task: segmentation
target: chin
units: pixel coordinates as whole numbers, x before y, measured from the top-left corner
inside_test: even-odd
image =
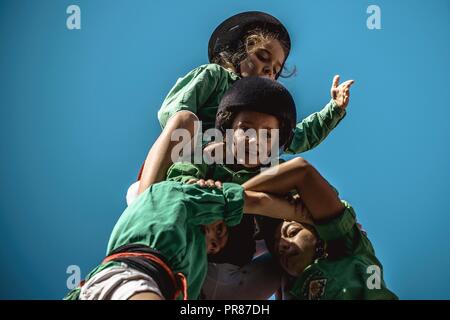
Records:
[[[287,265],[283,264],[282,265],[283,268],[290,276],[297,277],[301,275],[304,269],[302,263],[287,263]]]
[[[291,276],[296,277],[300,276],[301,272],[300,272],[297,270],[292,270],[285,268],[285,271]]]

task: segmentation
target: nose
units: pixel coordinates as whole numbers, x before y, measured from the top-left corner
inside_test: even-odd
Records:
[[[286,254],[290,256],[291,255],[293,255],[296,251],[296,249],[294,245],[290,244],[289,245],[286,251]]]
[[[210,240],[207,247],[207,253],[210,254],[215,254],[217,253],[219,249],[219,245],[218,244],[215,240]]]
[[[274,75],[272,69],[270,65],[265,65],[263,69],[263,76],[271,79],[274,79]]]

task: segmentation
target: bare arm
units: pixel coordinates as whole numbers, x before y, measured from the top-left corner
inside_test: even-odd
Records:
[[[261,192],[271,194],[284,195],[293,190],[296,190],[301,195],[302,201],[314,220],[326,220],[334,217],[338,215],[343,211],[344,207],[335,191],[321,175],[318,171],[302,158],[296,158],[264,171],[264,174],[260,174],[251,179],[243,184],[244,191],[250,191]]]
[[[290,201],[280,196],[275,195],[262,192],[249,191],[245,191],[244,209],[244,213],[263,215],[269,217],[287,220],[292,220],[304,223],[312,224],[312,220],[308,211],[301,201]]]

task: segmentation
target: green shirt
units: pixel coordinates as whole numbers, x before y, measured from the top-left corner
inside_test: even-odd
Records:
[[[183,182],[193,178],[212,179],[216,181],[227,182],[231,182],[241,184],[245,182],[260,173],[260,168],[250,169],[239,166],[229,166],[221,164],[210,164],[212,165],[200,164],[196,165],[186,162],[173,164],[169,169],[167,173],[167,179]],[[254,221],[255,217],[250,214],[246,214],[239,225],[229,228],[228,239],[226,246],[217,254],[208,256],[209,262],[220,263],[229,263],[234,265],[241,266],[251,262],[256,249],[255,236],[256,226]]]
[[[158,119],[163,129],[165,127],[169,118],[177,112],[183,110],[187,110],[192,112],[197,115],[203,126],[203,131],[215,127],[215,123],[216,115],[219,103],[224,94],[232,85],[236,81],[241,78],[237,75],[216,64],[208,64],[198,67],[191,71],[183,78],[179,78],[174,86],[167,95],[158,113]]]
[[[181,272],[187,277],[189,299],[197,299],[207,272],[207,257],[205,237],[201,227],[223,219],[228,226],[238,225],[241,220],[244,201],[242,186],[231,183],[224,183],[222,189],[202,188],[196,185],[188,185],[173,181],[164,181],[153,185],[141,194],[123,213],[113,229],[108,246],[108,252],[126,244],[142,244],[150,247],[160,252],[175,273]],[[114,262],[107,265],[100,266],[88,275],[87,280],[105,267],[114,266]]]
[[[199,164],[195,164],[188,162],[176,162],[168,169],[166,177],[167,180],[177,181],[185,183],[189,180],[194,178],[197,179],[211,179],[215,181],[227,182],[231,182],[239,184],[242,184],[261,172],[260,168],[251,169],[242,167],[236,168],[223,164],[216,164],[214,163],[209,165],[204,163]]]
[[[395,294],[388,290],[383,279],[382,266],[376,257],[372,244],[356,223],[354,210],[347,202],[343,201],[346,209],[341,215],[324,224],[316,224],[316,229],[320,237],[327,243],[326,247],[327,257],[317,259],[313,264],[309,265],[299,277],[294,280],[289,292],[294,298],[304,300],[322,300],[331,299],[335,300],[362,299],[397,299]]]
[[[208,256],[209,262],[218,263],[227,263],[239,266],[243,266],[251,262],[256,251],[256,243],[255,239],[259,237],[258,230],[258,220],[263,219],[259,215],[245,214],[239,225],[229,228],[229,236],[226,246],[217,254]],[[242,166],[233,166],[221,164],[194,164],[187,162],[179,162],[172,165],[167,172],[166,179],[176,181],[185,182],[192,178],[201,179],[211,179],[216,181],[237,183],[242,184],[261,173],[261,167],[251,168],[246,168]],[[279,159],[281,164],[285,160]]]
[[[216,64],[207,64],[194,69],[185,76],[177,81],[175,85],[170,91],[164,101],[158,113],[158,119],[163,129],[170,117],[180,110],[187,110],[192,112],[197,115],[202,122],[202,127],[203,131],[214,127],[218,105],[224,94],[228,90],[232,84],[240,78],[238,75]],[[320,111],[312,114],[296,125],[294,132],[294,137],[292,143],[286,150],[286,152],[295,154],[307,151],[315,147],[322,142],[344,117],[346,112],[336,105],[333,99]]]

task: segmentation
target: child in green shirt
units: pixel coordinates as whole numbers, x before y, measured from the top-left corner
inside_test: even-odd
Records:
[[[293,190],[297,191],[299,195],[295,201],[305,217],[309,215],[314,223],[301,223],[293,221],[265,221],[263,227],[269,247],[283,268],[289,275],[284,286],[284,298],[313,300],[326,299],[340,300],[371,299],[398,299],[387,287],[383,279],[382,266],[376,257],[372,244],[356,222],[355,211],[349,203],[339,199],[337,191],[320,175],[318,171],[302,158],[296,158],[280,165],[272,175],[268,171],[264,176],[260,175],[243,184],[244,189],[279,194],[284,194]]]
[[[129,203],[141,192],[154,183],[163,180],[169,167],[177,159],[172,159],[172,151],[179,142],[187,145],[188,141],[177,142],[171,139],[174,132],[179,129],[187,130],[191,138],[197,134],[195,124],[198,120],[202,121],[202,131],[214,127],[216,112],[221,98],[234,82],[241,78],[252,76],[267,77],[271,79],[277,79],[282,72],[291,47],[291,40],[288,32],[281,22],[271,15],[261,12],[245,12],[236,15],[226,20],[216,28],[211,37],[208,50],[210,64],[200,66],[178,80],[166,97],[158,113],[158,118],[163,129],[162,133],[152,147],[139,174],[138,181],[130,187],[127,197]],[[313,114],[297,124],[293,137],[282,148],[291,153],[300,153],[311,149],[318,145],[337,125],[344,116],[349,97],[349,88],[353,83],[352,79],[339,85],[339,77],[335,76],[331,90],[333,98],[321,111]],[[335,98],[340,90],[344,93],[341,98]]]
[[[222,299],[235,298],[237,294],[244,299],[268,299],[280,285],[281,274],[272,261],[263,257],[257,260],[253,260],[256,252],[257,241],[259,237],[257,233],[258,225],[255,221],[256,217],[252,215],[246,215],[239,225],[230,228],[228,243],[218,254],[212,254],[208,256],[210,273],[205,283],[203,293],[205,299]],[[249,77],[237,81],[225,94],[220,103],[216,119],[216,127],[223,133],[231,129],[236,140],[224,142],[225,153],[231,150],[234,142],[240,139],[238,134],[240,130],[255,130],[258,134],[261,129],[279,129],[279,145],[284,145],[295,136],[295,127],[296,111],[295,104],[289,92],[279,83],[271,80],[255,77]],[[222,162],[209,164],[205,163],[197,164],[190,162],[176,163],[169,168],[166,179],[189,183],[196,182],[206,185],[213,186],[225,182],[233,182],[241,184],[260,173],[263,168],[268,166],[260,163],[250,164],[247,158],[238,163],[236,155],[232,154],[236,161],[230,164]],[[345,95],[345,91],[340,91],[335,98],[340,99]],[[265,150],[272,150],[269,144]]]
[[[113,229],[108,246],[108,255],[99,266],[92,271],[80,287],[71,291],[65,299],[95,300],[100,299],[172,299],[183,293],[185,298],[197,299],[207,271],[207,254],[216,253],[226,244],[228,235],[228,226],[234,226],[240,222],[243,212],[254,212],[273,217],[306,220],[296,214],[295,206],[280,198],[257,192],[245,191],[239,184],[225,183],[219,188],[213,189],[172,181],[164,181],[153,185],[140,195],[138,199],[124,211]],[[284,209],[278,214],[274,215],[275,207]]]

